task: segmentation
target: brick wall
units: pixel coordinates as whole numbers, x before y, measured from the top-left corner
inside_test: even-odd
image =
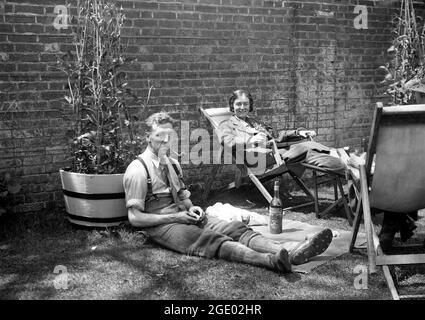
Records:
[[[385,54],[391,40],[391,18],[399,9],[399,1],[352,1],[346,0],[312,1],[260,0],[183,0],[141,1],[119,1],[125,10],[127,18],[125,34],[129,44],[128,53],[139,60],[128,70],[132,86],[138,88],[139,95],[146,95],[148,79],[156,86],[150,102],[149,112],[167,110],[179,119],[190,120],[191,128],[206,127],[205,121],[200,118],[197,107],[225,107],[230,93],[237,88],[248,88],[254,96],[257,116],[277,128],[304,127],[318,131],[317,140],[331,146],[358,146],[362,137],[367,136],[374,102],[383,100],[382,74],[376,69],[390,59]],[[22,181],[23,188],[15,198],[15,211],[21,212],[52,208],[62,204],[58,169],[66,165],[67,147],[70,135],[66,115],[69,111],[61,99],[66,92],[64,76],[52,68],[57,54],[72,49],[69,29],[54,29],[55,7],[62,1],[52,0],[17,0],[0,2],[0,116],[0,172],[11,171]],[[184,169],[190,183],[203,183],[212,166],[186,165]],[[357,4],[366,5],[368,12],[368,29],[355,29],[353,21],[357,15],[353,10]],[[228,179],[232,168],[227,168],[222,175],[222,180]]]

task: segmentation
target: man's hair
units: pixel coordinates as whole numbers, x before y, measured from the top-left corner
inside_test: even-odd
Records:
[[[150,115],[146,120],[145,123],[150,131],[154,130],[153,129],[153,126],[157,126],[163,124],[169,123],[173,125],[175,124],[175,120],[167,113],[163,111]]]
[[[229,99],[229,107],[231,112],[234,112],[234,104],[235,100],[239,98],[244,95],[249,99],[249,112],[252,112],[253,110],[253,99],[249,91],[243,90],[235,90],[232,95]]]

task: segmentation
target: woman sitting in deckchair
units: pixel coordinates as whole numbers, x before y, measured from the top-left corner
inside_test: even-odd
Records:
[[[316,165],[319,165],[337,170],[345,170],[345,166],[340,159],[328,155],[331,149],[317,142],[305,140],[309,137],[313,137],[317,134],[313,131],[309,130],[284,130],[279,132],[277,137],[273,136],[272,128],[262,123],[250,116],[250,114],[253,110],[253,99],[250,93],[244,90],[235,90],[229,100],[229,105],[230,111],[234,113],[229,119],[224,121],[218,126],[221,133],[221,143],[235,151],[244,150],[244,159],[248,158],[247,153],[247,149],[253,149],[257,147],[270,147],[274,141],[279,142],[294,140],[303,140],[305,141],[292,145],[290,149],[282,148],[278,150],[286,164],[294,164],[314,159]],[[266,156],[266,168],[276,164],[275,157],[270,152]],[[299,175],[305,170],[300,168]]]
[[[304,140],[310,136],[313,137],[317,134],[313,131],[305,130],[286,130],[280,131],[277,137],[273,137],[273,128],[253,118],[250,114],[253,110],[253,99],[250,93],[244,90],[235,90],[229,100],[229,110],[235,114],[219,126],[223,134],[223,142],[227,145],[234,145],[239,143],[251,146],[273,139],[277,142]]]

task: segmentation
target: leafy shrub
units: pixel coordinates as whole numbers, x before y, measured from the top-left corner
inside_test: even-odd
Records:
[[[79,14],[70,18],[74,39],[75,51],[66,53],[57,60],[57,67],[67,74],[69,95],[65,97],[67,103],[72,109],[72,119],[74,135],[71,158],[72,166],[71,171],[82,173],[94,173],[99,174],[122,173],[135,156],[141,152],[144,140],[142,136],[136,135],[135,124],[139,118],[131,112],[130,102],[138,106],[139,112],[143,111],[148,102],[152,87],[150,87],[146,103],[142,103],[128,86],[127,77],[125,70],[134,61],[125,57],[125,47],[122,42],[121,34],[125,18],[122,8],[120,10],[114,3],[101,0],[85,0],[77,9]]]
[[[388,53],[392,54],[393,58],[390,63],[379,68],[387,73],[382,83],[389,84],[386,93],[390,95],[392,99],[392,104],[398,105],[401,104],[411,104],[414,97],[410,88],[405,84],[413,78],[422,79],[424,75],[424,27],[419,25],[421,21],[420,17],[416,16],[412,0],[402,0],[401,4],[400,13],[395,19],[395,27],[393,31],[395,36],[391,46],[388,50]]]

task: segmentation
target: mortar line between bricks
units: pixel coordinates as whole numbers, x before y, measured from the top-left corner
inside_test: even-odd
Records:
[[[146,1],[123,1],[129,24],[124,27],[122,37],[129,45],[128,56],[138,58],[138,62],[129,72],[129,84],[136,83],[138,92],[144,92],[146,78],[159,83],[158,89],[148,109],[152,113],[165,107],[172,113],[190,121],[192,128],[207,124],[200,119],[196,106],[215,107],[226,103],[226,93],[235,86],[248,87],[257,98],[259,107],[257,115],[263,120],[297,126],[301,122],[327,130],[319,138],[328,143],[334,143],[336,135],[330,132],[348,123],[353,134],[336,139],[342,143],[357,143],[370,121],[367,116],[371,99],[381,99],[379,80],[381,75],[377,69],[382,60],[388,60],[384,47],[391,42],[387,19],[396,9],[380,10],[382,5],[368,6],[370,30],[354,30],[352,23],[354,4],[341,4],[339,0],[326,1],[270,0],[286,7],[279,11],[263,6],[264,1],[237,0],[238,4],[233,6],[230,0],[209,1],[199,10],[215,12],[211,14],[196,11],[197,5],[168,4],[171,0]],[[43,65],[55,63],[55,56],[71,49],[72,33],[68,30],[56,31],[49,21],[53,21],[53,9],[56,4],[53,0],[45,0],[44,15],[34,0],[0,0],[0,5],[6,3],[3,28],[0,33],[2,50],[11,58],[0,63],[6,67],[0,75],[0,94],[3,101],[15,99],[22,102],[19,112],[15,113],[17,126],[14,135],[26,135],[19,130],[38,126],[55,129],[65,126],[66,122],[45,124],[41,121],[60,120],[63,109],[59,103],[66,90],[59,86],[65,76],[59,71],[42,69]],[[63,201],[60,193],[54,193],[51,201],[44,201],[39,194],[32,198],[30,191],[18,209],[24,211],[56,205]],[[46,147],[4,149],[3,158],[23,160],[27,155],[52,154]],[[24,165],[27,171],[40,178],[36,182],[58,184],[58,180],[42,181],[48,174],[36,172],[57,170],[48,157],[44,169]],[[190,185],[206,174],[195,165],[184,165],[191,174]],[[46,144],[57,143],[62,136],[59,131],[46,129],[42,133],[48,138]],[[334,11],[333,18],[318,19],[316,10],[304,10],[303,6],[314,8],[318,1],[320,11]],[[335,61],[333,65],[319,60],[328,60],[326,48],[334,45],[335,39],[338,45],[334,49]],[[229,170],[218,177],[217,187],[232,176],[233,171]],[[325,82],[320,86],[303,86],[304,80]],[[331,115],[352,122],[329,122]],[[34,140],[16,137],[17,146]],[[52,43],[56,44],[59,51],[45,49]],[[39,105],[28,98],[40,95]],[[365,118],[359,121],[353,107]],[[34,126],[31,121],[34,116],[41,122]],[[304,31],[297,27],[303,24],[307,25]],[[36,86],[39,81],[44,81],[43,86]],[[312,24],[317,30],[309,32]],[[53,151],[59,155],[66,151]],[[337,108],[337,113],[327,112]],[[322,120],[321,112],[327,113]],[[319,30],[318,24],[326,26]],[[20,32],[14,34],[9,28]],[[217,32],[208,32],[215,27]],[[35,53],[38,57],[29,56]]]

